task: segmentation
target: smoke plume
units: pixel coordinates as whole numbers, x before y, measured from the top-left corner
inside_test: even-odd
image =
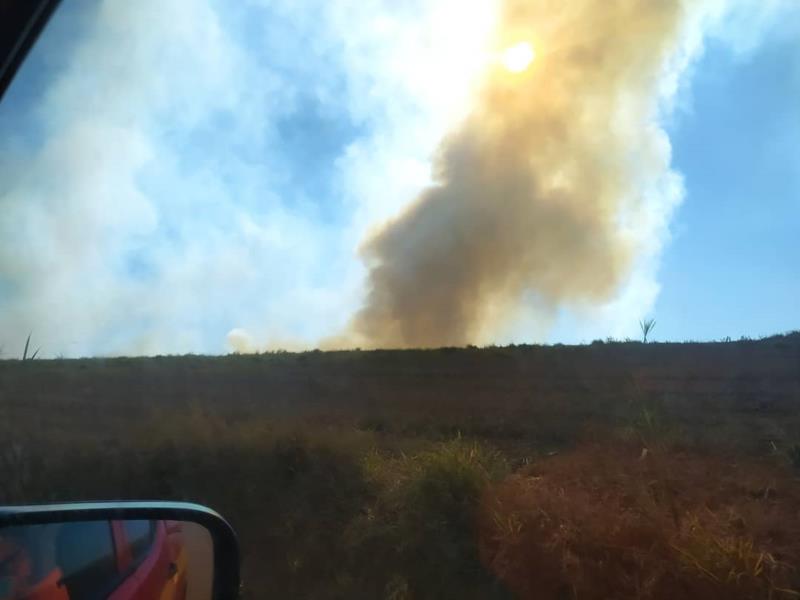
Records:
[[[573,341],[575,335],[631,335],[658,295],[657,266],[674,209],[682,197],[682,179],[670,167],[670,144],[663,127],[672,103],[684,100],[693,62],[716,26],[725,47],[747,54],[777,22],[797,23],[797,0],[374,0],[358,1],[88,0],[61,4],[0,105],[0,350],[3,358],[20,356],[29,333],[41,357],[135,354],[253,352],[271,348],[416,346],[532,340]],[[526,71],[512,75],[497,60],[503,50],[526,40],[537,56]],[[559,334],[563,314],[580,324]]]
[[[656,219],[652,215],[667,216],[682,196],[680,178],[670,170],[670,144],[659,123],[665,105],[674,93],[676,74],[687,66],[687,31],[692,22],[687,3],[676,0],[627,0],[555,2],[548,0],[515,0],[505,3],[495,44],[496,51],[529,40],[538,54],[527,70],[516,74],[492,63],[471,113],[440,145],[433,166],[433,181],[403,213],[369,238],[360,250],[369,270],[367,300],[352,322],[348,336],[359,345],[397,347],[459,345],[481,340],[534,302],[539,319],[548,320],[558,307],[597,304],[609,301],[631,275],[639,259],[660,244],[668,218]]]

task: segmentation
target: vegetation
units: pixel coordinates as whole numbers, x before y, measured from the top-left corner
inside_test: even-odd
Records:
[[[789,460],[793,468],[800,470],[800,444],[792,444],[787,452]]]
[[[590,444],[569,454],[540,462],[494,487],[485,502],[481,539],[483,559],[517,596],[525,598],[712,598],[729,599],[798,597],[799,524],[800,487],[783,473],[755,462],[734,466],[720,457],[681,453],[638,453],[636,447]],[[715,485],[708,485],[709,473],[715,473]]]
[[[800,482],[791,464],[800,434],[798,354],[800,335],[745,344],[683,345],[613,343],[575,348],[526,347],[393,352],[285,353],[253,356],[59,361],[0,361],[0,503],[119,498],[162,498],[205,502],[227,516],[241,535],[246,598],[263,598],[266,590],[287,598],[732,598],[800,598]]]
[[[374,494],[373,500],[348,529],[346,538],[355,558],[353,565],[374,565],[377,556],[380,568],[365,578],[369,597],[443,598],[455,593],[464,598],[503,597],[502,587],[481,566],[475,541],[479,500],[491,483],[500,479],[507,472],[505,462],[500,455],[475,443],[456,438],[448,442],[435,444],[413,455],[385,456],[373,450],[365,459],[365,476]]]
[[[647,338],[650,332],[652,331],[656,324],[656,321],[653,319],[646,319],[639,322],[642,335],[642,339],[643,343],[647,343]]]
[[[22,359],[23,361],[28,360],[34,360],[38,354],[40,349],[38,348],[29,356],[28,354],[31,337],[32,334],[29,333],[26,340],[23,352]]]

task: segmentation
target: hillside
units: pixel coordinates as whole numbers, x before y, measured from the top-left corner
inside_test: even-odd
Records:
[[[0,407],[8,420],[23,422],[30,418],[82,436],[118,435],[154,410],[203,410],[235,420],[257,418],[375,421],[378,427],[381,420],[423,424],[432,419],[440,426],[509,427],[513,430],[495,433],[513,435],[514,429],[533,427],[549,414],[610,420],[630,402],[654,401],[677,418],[711,423],[736,416],[780,419],[786,427],[793,426],[800,404],[800,333],[758,340],[723,343],[596,343],[585,346],[528,346],[430,350],[281,353],[217,357],[194,356],[65,360],[0,361]]]
[[[752,341],[699,344],[596,343],[585,346],[528,346],[426,350],[281,353],[217,357],[196,356],[0,362],[0,503],[122,498],[184,499],[206,503],[227,515],[241,536],[246,598],[262,598],[269,589],[286,598],[570,598],[705,599],[794,598],[800,592],[800,333]]]

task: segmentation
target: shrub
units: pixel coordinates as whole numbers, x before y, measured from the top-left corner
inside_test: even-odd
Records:
[[[783,587],[793,574],[791,566],[776,559],[773,554],[757,547],[752,539],[726,531],[724,524],[720,523],[713,513],[702,516],[692,516],[672,547],[677,554],[677,558],[687,571],[700,579],[695,585],[701,589],[706,588],[708,597],[743,598],[761,598],[800,597],[800,592]]]
[[[491,598],[502,594],[496,583],[483,568],[478,557],[476,539],[476,523],[479,501],[487,486],[507,472],[506,464],[497,453],[458,438],[412,456],[386,457],[374,452],[364,460],[367,477],[377,491],[374,503],[363,516],[352,524],[349,535],[354,561],[359,562],[369,559],[373,579],[371,586],[375,595],[422,598],[458,597],[467,598]]]

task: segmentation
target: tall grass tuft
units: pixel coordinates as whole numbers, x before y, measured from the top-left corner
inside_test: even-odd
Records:
[[[655,319],[647,319],[643,320],[640,320],[639,324],[642,334],[642,339],[643,343],[647,343],[647,339],[649,334],[654,328],[656,324]]]
[[[377,566],[373,588],[375,597],[418,598],[490,598],[505,597],[505,593],[481,565],[476,542],[476,523],[480,499],[489,485],[507,473],[507,465],[499,454],[478,444],[457,438],[413,455],[385,456],[373,451],[365,460],[365,475],[377,493],[375,500],[362,517],[353,523],[348,533],[354,561],[372,560]]]
[[[23,361],[30,360],[34,360],[39,352],[40,348],[38,348],[33,352],[31,356],[28,356],[29,349],[31,337],[32,333],[29,333],[26,340],[23,353],[22,359]]]

